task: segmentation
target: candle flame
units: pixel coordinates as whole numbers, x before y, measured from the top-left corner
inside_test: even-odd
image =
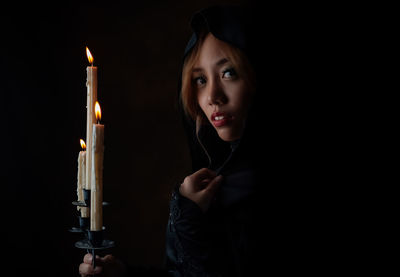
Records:
[[[87,149],[86,148],[86,145],[84,141],[85,140],[80,139],[80,143],[83,150]]]
[[[96,118],[99,122],[101,119],[101,111],[99,103],[96,101],[95,106],[95,112]]]
[[[89,63],[91,63],[93,66],[93,60],[94,62],[93,56],[91,54],[90,49],[89,51],[88,47],[86,47],[86,52]]]

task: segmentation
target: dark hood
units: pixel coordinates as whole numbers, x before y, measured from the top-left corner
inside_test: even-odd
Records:
[[[201,31],[207,31],[213,34],[217,38],[238,48],[246,54],[256,73],[256,80],[261,67],[257,61],[257,56],[258,50],[262,45],[256,38],[257,29],[250,10],[239,6],[229,5],[231,6],[213,6],[196,12],[193,16],[190,23],[193,33],[185,49],[183,59],[188,55],[197,41],[198,35]],[[179,104],[182,112],[185,130],[187,135],[191,153],[193,170],[197,170],[203,167],[208,167],[215,170],[219,168],[231,155],[232,149],[235,149],[236,155],[246,156],[247,159],[256,159],[257,140],[259,142],[263,132],[258,135],[255,128],[256,124],[257,114],[260,109],[257,107],[259,102],[260,89],[257,85],[256,95],[246,123],[246,128],[244,134],[240,140],[233,143],[228,143],[221,140],[214,128],[210,125],[203,125],[199,131],[198,136],[203,146],[199,142],[196,136],[196,122],[184,115],[182,103]],[[179,95],[181,88],[181,83],[179,83]],[[206,156],[210,155],[210,159]]]

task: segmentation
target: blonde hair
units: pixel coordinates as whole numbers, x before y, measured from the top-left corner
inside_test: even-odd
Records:
[[[194,84],[192,78],[192,71],[200,56],[200,49],[206,37],[207,33],[203,33],[199,35],[197,43],[185,59],[182,72],[182,79],[181,98],[184,110],[187,116],[195,120],[199,120],[199,115],[202,119],[202,111],[198,104],[196,94],[195,96]],[[222,41],[224,45],[223,50],[237,73],[246,83],[251,90],[255,90],[255,75],[252,67],[245,54],[240,49],[235,47],[228,43]]]

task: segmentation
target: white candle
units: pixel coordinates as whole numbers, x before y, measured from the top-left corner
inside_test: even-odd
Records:
[[[83,150],[79,152],[78,161],[78,167],[77,182],[78,182],[77,186],[77,190],[78,202],[83,202],[84,200],[83,188],[85,187],[86,181],[86,152],[87,151]],[[81,212],[81,216],[82,218],[86,218],[90,217],[88,212],[89,208],[80,206],[76,208]],[[82,139],[80,140],[82,148],[85,149],[86,147],[85,143]]]
[[[93,67],[93,58],[88,48],[86,47],[87,56],[90,64],[92,65],[87,67],[87,84],[86,82],[87,90],[87,134],[86,139],[87,147],[86,164],[89,165],[86,169],[86,183],[85,189],[90,190],[91,188],[91,176],[92,154],[92,126],[96,121],[94,107],[95,103],[97,100],[97,67]]]
[[[103,171],[104,149],[104,125],[97,123],[99,124],[93,124],[93,134],[92,155],[91,178],[91,197],[90,220],[90,231],[101,231],[103,226],[102,214],[103,194]],[[100,121],[101,114],[100,107],[96,101],[96,116]]]

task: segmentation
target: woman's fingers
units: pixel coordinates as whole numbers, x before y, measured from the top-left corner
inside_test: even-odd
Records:
[[[211,170],[206,168],[203,168],[190,175],[186,177],[181,185],[181,192],[184,191],[191,193],[199,192],[208,189],[211,191],[220,183],[221,179],[222,176],[217,176],[215,172]]]
[[[216,173],[213,171],[207,168],[203,168],[199,170],[191,175],[189,176],[191,177],[193,182],[200,182],[205,179],[212,179],[216,177]]]
[[[211,170],[206,168],[202,168],[191,175],[187,176],[184,181],[180,186],[179,190],[182,195],[198,204],[203,211],[206,211],[211,203],[222,180],[222,175],[217,176],[215,172]]]
[[[216,173],[215,172],[211,170],[206,168],[203,168],[190,175],[185,178],[182,185],[188,189],[198,191],[203,189],[208,186],[209,182],[216,177]]]
[[[93,269],[92,262],[92,255],[88,253],[88,254],[85,255],[83,259],[83,263],[80,264],[79,269],[79,274],[80,272],[81,276],[85,276],[97,274],[101,273],[103,270],[103,266],[102,268],[103,263],[109,259],[111,258],[106,256],[107,257],[102,258],[97,255],[96,256],[96,268]]]
[[[102,271],[102,266],[97,266],[97,264],[95,269],[94,270],[92,265],[87,263],[81,263],[79,267],[79,272],[82,277],[98,274],[100,274]]]
[[[96,265],[102,265],[107,262],[112,261],[114,259],[112,255],[106,255],[105,257],[101,257],[97,255],[96,256]],[[92,254],[89,254],[89,253],[84,256],[83,262],[87,264],[92,264]]]
[[[91,264],[92,262],[92,255],[88,253],[88,254],[85,255],[83,259],[83,262],[87,264]]]
[[[209,207],[215,196],[217,190],[222,180],[222,176],[220,175],[210,181],[206,187],[201,191],[198,194],[196,198],[197,198],[197,203],[203,211],[207,211]]]
[[[103,257],[101,259],[103,263],[107,263],[114,262],[115,260],[114,256],[110,254],[108,254]]]

